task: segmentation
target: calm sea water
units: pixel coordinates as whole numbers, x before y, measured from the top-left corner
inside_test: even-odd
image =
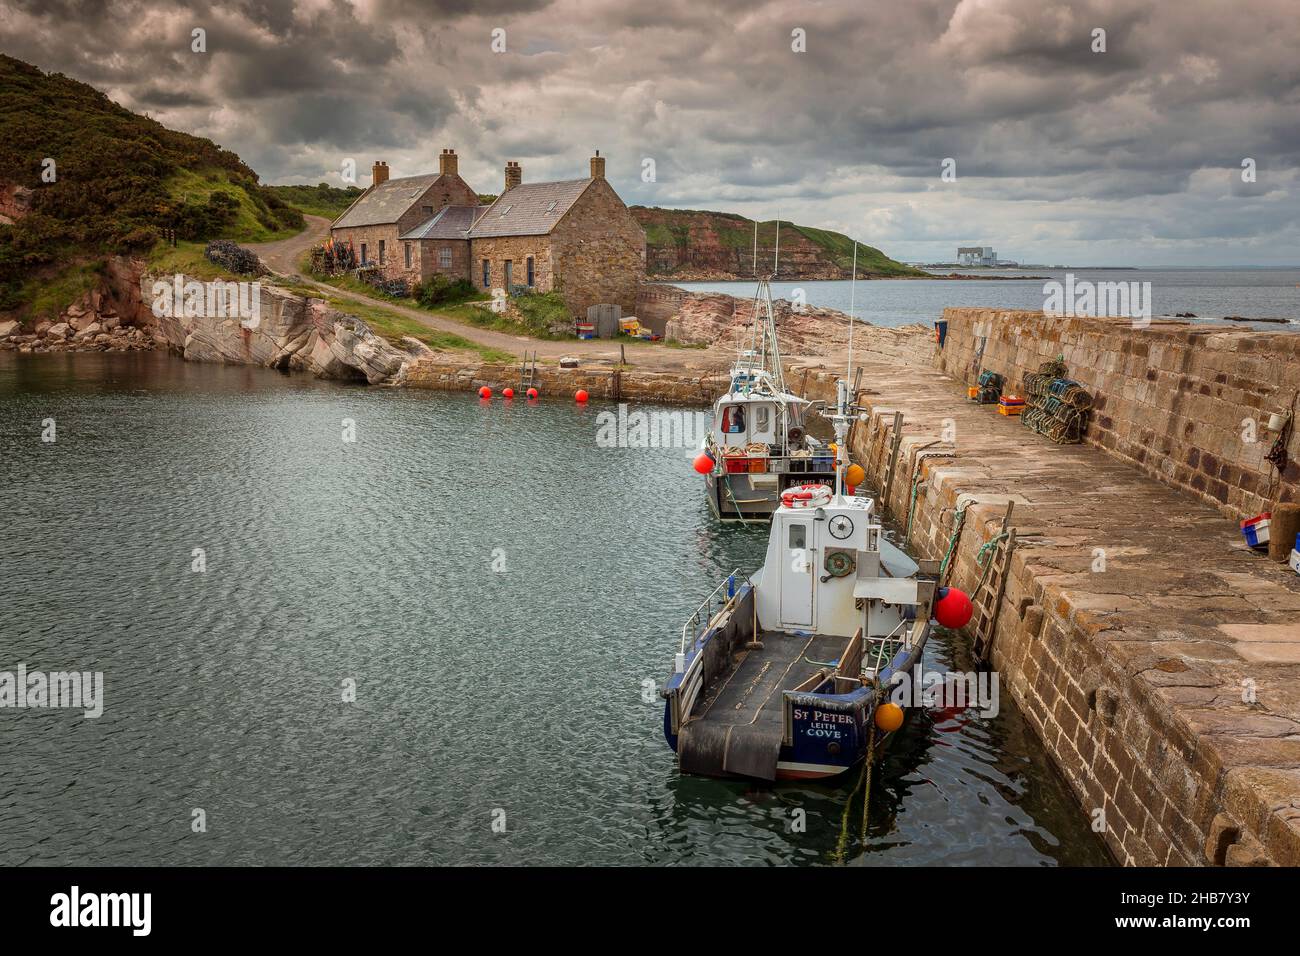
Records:
[[[666,677],[683,618],[728,570],[758,563],[766,538],[759,528],[721,528],[710,519],[686,450],[597,450],[595,414],[565,401],[482,405],[472,396],[342,387],[258,369],[195,365],[161,355],[0,356],[0,488],[6,511],[0,566],[5,592],[0,669],[104,671],[105,712],[97,721],[66,711],[0,710],[0,864],[827,864],[852,783],[768,787],[681,777],[661,735],[661,704],[642,701],[643,682]],[[1014,707],[1004,698],[1001,715],[985,721],[972,712],[918,714],[876,775],[867,848],[852,851],[855,864],[1102,864],[1109,861]],[[962,645],[940,637],[928,652],[930,667],[969,666]],[[42,420],[56,420],[57,442],[41,442]],[[356,443],[341,441],[344,418],[355,423]],[[194,549],[204,549],[207,571],[193,572]],[[206,813],[206,833],[192,832],[196,808]],[[344,681],[355,681],[356,703],[342,702]],[[806,812],[806,833],[790,825],[797,809]]]
[[[1076,282],[1149,282],[1153,315],[1171,315],[1189,312],[1204,319],[1237,316],[1252,318],[1286,318],[1294,321],[1288,325],[1252,323],[1248,326],[1300,332],[1300,269],[1217,269],[1119,270],[1071,269]],[[874,324],[891,327],[915,323],[928,324],[941,317],[944,308],[956,306],[1043,310],[1045,277],[1064,283],[1066,271],[1036,270],[1031,274],[1040,278],[859,281],[856,285],[856,315]],[[796,288],[802,288],[809,304],[849,312],[851,282],[845,281],[772,282],[773,297],[791,299]],[[753,282],[718,282],[710,283],[676,283],[679,287],[695,291],[723,292],[742,297],[753,296]]]

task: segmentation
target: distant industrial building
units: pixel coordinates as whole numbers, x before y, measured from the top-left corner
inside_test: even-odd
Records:
[[[998,261],[996,253],[992,247],[958,247],[957,254],[957,261],[960,266],[998,266]]]

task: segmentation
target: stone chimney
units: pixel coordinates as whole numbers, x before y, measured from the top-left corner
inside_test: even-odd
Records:
[[[595,179],[605,179],[605,158],[601,157],[598,148],[593,156],[590,160],[590,178]]]
[[[517,161],[507,161],[505,169],[504,191],[508,191],[516,186],[520,185],[522,181],[522,169],[520,165]]]
[[[386,162],[378,161],[373,164],[372,171],[372,185],[377,186],[387,182],[389,178],[389,170]]]
[[[458,158],[454,150],[449,148],[444,148],[440,155],[439,171],[441,175],[458,176]]]

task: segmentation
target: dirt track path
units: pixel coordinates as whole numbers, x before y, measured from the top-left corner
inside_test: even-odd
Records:
[[[384,308],[412,319],[432,329],[457,335],[478,344],[521,356],[524,351],[536,351],[540,360],[556,360],[563,356],[575,356],[587,362],[617,363],[624,354],[629,366],[682,373],[702,374],[726,371],[735,358],[731,351],[714,348],[703,350],[673,348],[667,346],[636,343],[628,345],[620,352],[620,342],[607,340],[542,340],[474,326],[434,313],[397,304],[392,301],[320,283],[301,272],[297,263],[306,251],[328,236],[330,220],[319,216],[305,215],[306,227],[301,233],[288,239],[249,245],[273,270],[320,289],[332,296]]]

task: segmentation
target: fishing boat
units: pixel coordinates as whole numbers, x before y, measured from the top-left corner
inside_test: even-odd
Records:
[[[969,598],[958,589],[940,587],[937,561],[921,566],[887,540],[872,498],[846,492],[847,434],[855,411],[848,392],[853,351],[850,344],[850,374],[837,382],[835,409],[827,414],[836,438],[831,483],[786,487],[773,514],[762,568],[748,574],[737,568],[715,588],[683,626],[672,673],[664,687],[663,731],[684,774],[773,780],[832,778],[881,753],[904,723],[912,699],[905,692],[931,633],[932,616],[948,627],[963,627],[972,613]]]
[[[833,454],[826,444],[808,434],[804,419],[813,403],[789,392],[785,383],[770,287],[771,278],[757,278],[749,340],[743,343],[730,373],[728,390],[713,404],[711,427],[694,467],[706,477],[706,492],[712,513],[722,520],[766,520],[779,506],[782,493],[792,486],[829,483],[833,478]],[[757,226],[755,222],[755,267],[757,262]],[[777,222],[777,247],[779,256],[779,226]]]

